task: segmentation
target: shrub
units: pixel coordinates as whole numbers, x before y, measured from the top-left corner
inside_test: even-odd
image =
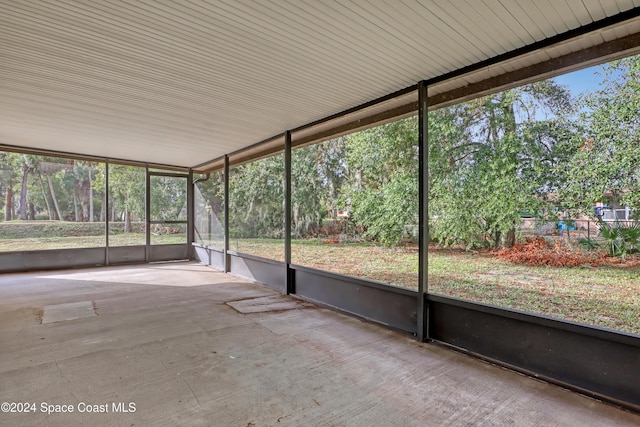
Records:
[[[601,221],[600,226],[600,236],[606,240],[606,249],[609,255],[612,256],[625,258],[628,254],[640,251],[640,223],[634,222],[629,225],[624,225],[616,221],[613,225],[605,222]]]

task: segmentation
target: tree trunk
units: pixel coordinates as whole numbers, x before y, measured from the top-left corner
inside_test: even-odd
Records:
[[[38,180],[39,180],[43,196],[44,199],[46,204],[48,217],[49,217],[49,220],[53,220],[52,215],[51,207],[49,202],[49,198],[46,192],[42,179],[41,173],[39,173],[38,176]]]
[[[63,219],[60,210],[59,206],[52,181],[50,173],[46,173],[46,175],[50,191],[54,205],[58,221]]]
[[[29,220],[35,220],[35,208],[34,204],[30,202],[31,203],[28,203],[29,212],[28,217]]]
[[[93,198],[92,177],[92,166],[90,162],[88,167],[89,185],[89,222],[94,222],[94,208]]]
[[[102,201],[101,205],[100,218],[100,222],[104,222],[106,217],[106,207],[107,195],[105,194]]]
[[[504,236],[503,241],[503,247],[506,248],[510,248],[514,246],[515,244],[515,237],[516,235],[515,228],[511,228]]]
[[[74,219],[76,222],[80,222],[81,218],[80,217],[81,213],[78,207],[78,198],[75,188],[73,191],[73,195],[74,215]],[[77,181],[76,183],[76,188],[77,186]]]
[[[89,216],[89,210],[86,201],[82,201],[81,204],[81,222],[85,222],[88,220]]]
[[[222,217],[224,209],[223,204],[220,200],[219,198],[212,198],[208,200],[209,206],[211,206],[212,214],[216,216],[215,217],[219,218]]]
[[[245,216],[245,223],[249,222],[249,220],[253,212],[254,207],[254,203],[255,199],[253,197],[250,201],[250,203]]]
[[[13,218],[12,214],[13,212],[13,191],[11,185],[6,186],[5,210],[5,221],[11,221]]]
[[[131,221],[131,216],[129,211],[128,208],[125,211],[125,218],[124,231],[125,233],[129,233],[132,232]]]
[[[20,220],[27,220],[27,205],[26,201],[27,195],[27,183],[29,171],[29,166],[25,163],[23,166],[23,172],[21,188],[20,199]]]

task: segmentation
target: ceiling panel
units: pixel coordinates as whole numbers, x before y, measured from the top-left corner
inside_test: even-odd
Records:
[[[265,0],[188,1],[152,0],[98,1],[45,0],[24,2],[0,0],[0,144],[180,166],[193,166],[412,85],[421,80],[434,78],[630,9],[640,7],[640,0],[469,0],[452,2],[403,0],[391,2],[353,0]],[[550,57],[624,35],[637,28],[632,26],[619,28],[510,63],[494,66],[472,76],[463,76],[434,88],[435,93],[452,89]]]

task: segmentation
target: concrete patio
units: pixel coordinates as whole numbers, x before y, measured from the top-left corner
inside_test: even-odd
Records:
[[[195,263],[170,263],[0,275],[0,402],[28,403],[35,413],[0,413],[0,425],[88,425],[325,426],[400,426],[485,425],[640,426],[640,416],[431,344],[421,344],[406,336],[278,294],[265,287],[240,280]]]

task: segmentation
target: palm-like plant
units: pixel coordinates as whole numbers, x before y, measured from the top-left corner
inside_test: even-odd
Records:
[[[610,256],[621,256],[621,242],[619,230],[619,227],[617,227],[617,223],[612,225],[603,221],[600,224],[600,236],[605,240],[606,244],[605,246],[607,251]]]
[[[622,236],[622,240],[627,248],[628,253],[632,253],[640,251],[640,223],[634,222],[624,227],[620,227],[620,232]]]
[[[640,222],[635,222],[625,225],[617,221],[613,225],[602,221],[600,223],[600,236],[606,240],[606,249],[610,256],[619,256],[624,259],[628,254],[640,251]]]

